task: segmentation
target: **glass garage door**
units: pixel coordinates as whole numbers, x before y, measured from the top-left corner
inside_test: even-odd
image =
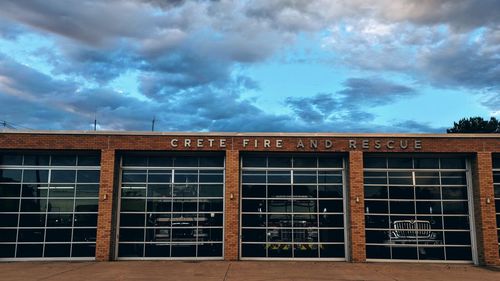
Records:
[[[497,156],[493,158],[493,168],[494,190],[495,198],[496,216],[496,224],[498,237],[499,249],[499,254],[500,252],[500,156]]]
[[[323,157],[311,156],[244,156],[242,160],[241,197],[241,259],[248,259],[345,259],[345,249],[343,167],[343,159],[338,156]]]
[[[406,157],[365,157],[364,162],[366,245],[366,251],[368,259],[472,261],[473,257],[471,230],[472,225],[469,207],[469,188],[468,179],[470,174],[464,158],[428,158]]]
[[[0,259],[4,260],[17,259],[93,259],[95,255],[95,249],[98,203],[100,159],[98,155],[75,155],[67,154],[61,155],[0,153]]]
[[[201,157],[189,156],[145,156],[127,155],[122,158],[121,198],[120,205],[118,257],[122,259],[155,258],[161,259],[196,258],[223,258],[223,225],[224,157],[218,156]]]

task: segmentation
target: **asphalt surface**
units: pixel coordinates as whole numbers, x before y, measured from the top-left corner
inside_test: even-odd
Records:
[[[205,281],[216,280],[221,281],[252,280],[270,280],[274,281],[287,280],[415,280],[451,280],[458,281],[463,280],[500,281],[500,268],[494,267],[479,267],[471,265],[453,264],[372,263],[318,262],[284,262],[278,261],[268,262],[264,261],[254,262],[243,261],[235,262],[213,261],[194,262],[180,261],[120,261],[118,262],[14,262],[0,263],[0,280],[59,280],[70,281],[89,280],[93,281],[104,280],[201,280]]]

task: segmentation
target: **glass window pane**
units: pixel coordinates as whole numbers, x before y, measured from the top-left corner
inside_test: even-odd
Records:
[[[462,158],[441,158],[441,169],[465,169],[465,160]]]
[[[173,196],[176,197],[197,197],[198,191],[198,185],[196,184],[174,184],[173,189]]]
[[[74,197],[75,190],[74,188],[74,184],[68,184],[70,183],[66,184],[52,184],[49,188],[49,197],[53,198],[56,197]]]
[[[212,185],[204,184],[200,184],[199,187],[199,196],[202,197],[223,197],[223,185],[216,185],[218,184]]]
[[[124,170],[122,174],[122,182],[127,183],[142,183],[146,182],[146,171],[144,170]]]
[[[380,199],[384,199],[388,198],[387,186],[365,186],[364,190],[365,198],[375,199],[379,198]]]
[[[343,159],[340,157],[335,158],[323,157],[319,157],[318,160],[319,168],[343,168]]]
[[[266,198],[266,186],[264,185],[243,185],[242,188],[242,196],[248,198]]]
[[[127,155],[122,158],[122,164],[123,166],[142,167],[147,166],[147,157],[141,156],[137,156]]]
[[[144,229],[140,228],[138,229],[124,228],[120,228],[119,239],[119,240],[123,242],[130,241],[144,241]]]
[[[0,214],[0,227],[17,227],[18,223],[18,214]],[[1,200],[0,203],[1,205]],[[22,227],[22,224],[21,225]]]
[[[147,193],[148,191],[148,197],[170,197],[172,194],[172,186],[169,184],[148,184],[148,188]],[[138,196],[144,196],[144,194],[140,195]]]
[[[330,258],[344,258],[345,256],[345,252],[344,248],[345,248],[344,244],[323,244],[321,248],[320,249],[320,255],[321,257]]]
[[[1,199],[0,202],[0,212],[18,212],[19,210],[19,199]]]
[[[121,211],[128,212],[144,212],[145,210],[145,205],[146,201],[142,199],[122,199],[121,202]]]
[[[0,170],[0,182],[21,182],[22,176],[22,170],[12,169],[2,169],[4,170]]]
[[[280,167],[287,168],[292,166],[292,158],[290,157],[268,157],[268,167]]]
[[[243,162],[243,167],[266,167],[267,165],[267,158],[265,157],[243,157],[242,164]]]
[[[76,170],[52,170],[51,173],[51,182],[54,183],[75,183]]]
[[[1,153],[0,156],[0,165],[22,165],[23,160],[23,156],[19,154],[7,153]]]
[[[95,257],[95,243],[91,244],[72,244],[72,257]]]
[[[390,247],[388,246],[367,245],[366,248],[366,252],[367,258],[378,259],[390,259],[391,257]]]
[[[342,192],[343,190],[342,185],[319,185],[318,188],[318,193],[320,198],[342,198],[343,196]]]
[[[119,248],[118,252],[120,257],[143,257],[144,245],[145,244],[119,244]]]
[[[175,199],[173,202],[173,211],[176,212],[196,212],[197,210],[197,200],[195,199],[189,199],[183,200]]]
[[[389,198],[394,199],[413,199],[414,197],[414,188],[411,186],[390,186],[389,189]]]
[[[15,254],[15,249],[16,245],[14,244],[0,244],[0,258],[14,258]]]
[[[97,184],[77,184],[76,187],[76,197],[98,197],[99,195],[99,185]]]
[[[243,229],[242,232],[242,241],[245,242],[265,242],[266,240],[266,230],[264,229]]]
[[[74,219],[74,226],[77,227],[89,227],[93,226],[93,227],[97,226],[97,214],[75,214]]]
[[[52,227],[71,227],[73,222],[73,214],[48,214],[47,219],[47,226]]]
[[[170,170],[166,171],[149,171],[148,180],[149,183],[162,183],[166,184],[171,183],[172,179],[172,176]]]
[[[22,197],[46,197],[48,193],[48,185],[38,184],[23,184],[22,187]]]
[[[387,173],[385,172],[364,172],[364,183],[367,184],[387,184]]]
[[[412,173],[410,172],[389,172],[389,184],[404,185],[412,185],[413,183]]]
[[[78,183],[99,183],[99,171],[97,170],[79,170],[77,179]]]
[[[71,212],[73,211],[74,201],[73,199],[49,199],[48,208],[48,212]]]
[[[415,209],[414,202],[410,201],[391,201],[390,204],[390,209],[392,214],[415,214]]]
[[[395,168],[399,169],[408,168],[410,169],[413,168],[413,163],[412,158],[407,158],[403,157],[399,158],[395,157],[389,157],[388,160],[388,168]]]
[[[270,198],[289,198],[291,197],[291,193],[292,191],[291,186],[287,185],[269,185],[267,189],[268,193],[267,197]]]
[[[439,167],[439,159],[437,158],[415,158],[415,169],[438,169]]]
[[[416,195],[416,199],[437,199],[437,200],[441,199],[441,190],[439,186],[416,186],[415,191]]]
[[[497,154],[494,158],[493,156],[493,168],[496,169],[500,169],[500,156],[499,158]]]
[[[44,239],[45,229],[19,229],[18,236],[18,241],[21,242],[43,242]],[[14,240],[12,241],[15,241],[15,234],[14,235]],[[15,233],[15,229],[13,232]]]
[[[17,249],[17,258],[33,258],[42,257],[43,249],[43,244],[39,243],[35,244],[18,244]]]
[[[21,187],[21,185],[17,184],[1,184],[0,182],[0,197],[20,197]]]
[[[47,242],[70,242],[71,238],[72,230],[69,228],[65,229],[59,228],[57,229],[47,229],[46,232],[46,238],[45,238]]]
[[[467,184],[466,179],[466,174],[463,172],[442,172],[441,175],[441,181],[442,185],[465,185]]]
[[[171,201],[170,199],[166,200],[156,199],[148,199],[147,206],[147,211],[150,212],[171,212],[172,210],[172,206]]]
[[[316,168],[318,164],[317,163],[317,157],[294,157],[293,160],[293,167],[296,168]]]
[[[198,167],[198,157],[194,157],[185,156],[181,157],[178,157],[174,158],[174,166],[177,167]]]
[[[54,166],[75,166],[76,164],[76,156],[74,155],[53,155],[51,158],[51,165]]]
[[[44,256],[47,257],[69,257],[70,255],[70,249],[71,245],[69,244],[46,244],[45,247]]]
[[[34,198],[30,199],[22,199],[21,202],[21,212],[45,212],[47,207],[47,199],[45,198]],[[0,210],[2,210],[2,207],[8,206],[10,205],[3,205],[9,200],[2,200],[2,204],[0,204]],[[17,212],[17,209],[13,208],[15,209],[13,210]],[[17,205],[13,206],[17,208]]]
[[[224,165],[224,158],[222,157],[216,157],[213,156],[209,157],[200,157],[199,159],[199,163],[200,167],[223,167]]]
[[[199,199],[199,211],[202,212],[222,212],[223,210],[223,200],[221,199]]]
[[[385,157],[365,157],[363,161],[364,168],[386,168],[387,166]]]
[[[50,156],[48,155],[24,155],[24,165],[27,166],[48,166],[50,162]]]
[[[78,155],[78,165],[81,166],[99,166],[100,164],[100,156],[98,155]]]
[[[149,167],[173,167],[173,159],[172,157],[160,156],[150,156],[149,159]]]
[[[266,244],[242,244],[242,256],[247,257],[266,257],[266,252],[267,247]]]
[[[16,242],[16,237],[17,233],[16,229],[0,229],[0,242]],[[27,240],[26,238],[25,240]]]
[[[47,170],[40,170],[36,169],[38,170],[24,170],[23,181],[25,183],[47,183],[48,181],[48,175],[49,171]]]

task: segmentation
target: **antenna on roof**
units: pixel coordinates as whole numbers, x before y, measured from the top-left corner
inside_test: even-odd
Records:
[[[153,116],[152,123],[151,131],[154,131],[155,123],[156,121],[155,116]]]
[[[94,131],[96,131],[97,127],[96,112],[94,115]]]

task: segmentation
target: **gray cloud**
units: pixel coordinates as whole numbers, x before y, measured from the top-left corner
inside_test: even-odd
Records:
[[[409,21],[421,25],[425,25],[448,24],[457,29],[471,29],[483,26],[493,26],[500,23],[500,19],[497,14],[500,9],[500,2],[496,0],[481,0],[480,2],[473,0],[412,0],[392,1],[388,0],[377,4],[377,13],[389,21]],[[383,4],[383,7],[378,6]]]
[[[487,48],[498,44],[499,36],[490,36],[481,44],[462,51],[458,50],[453,59],[462,59],[458,64],[469,72],[448,77],[434,61],[443,62],[442,68],[447,69],[449,64],[446,58],[456,45],[439,31],[439,26],[447,25],[460,34],[465,30],[487,28],[488,35],[498,31],[500,2],[493,0],[483,0],[480,5],[471,0],[434,0],[370,1],[358,0],[333,2],[324,0],[304,1],[281,0],[240,2],[236,1],[129,0],[125,1],[85,1],[69,0],[63,5],[57,0],[15,1],[0,2],[0,16],[43,33],[55,35],[57,55],[47,55],[54,64],[55,73],[75,74],[104,85],[129,69],[141,69],[149,82],[155,80],[170,88],[184,87],[228,80],[230,71],[237,64],[263,61],[293,42],[301,32],[314,32],[323,31],[339,23],[351,24],[360,35],[349,38],[339,38],[334,44],[334,49],[345,62],[363,69],[398,71],[404,73],[410,72],[419,64],[422,68],[418,72],[434,74],[439,82],[469,77],[477,71],[492,73],[492,53],[482,54],[475,47]],[[380,27],[373,24],[384,24],[390,27],[385,36],[376,35]],[[14,36],[16,28],[4,27],[4,33]],[[434,54],[426,55],[425,51],[435,47],[440,44]],[[407,48],[417,47],[417,53],[408,53]],[[61,54],[60,60],[53,59]]]
[[[157,120],[157,129],[169,131],[308,131],[366,132],[375,131],[381,132],[408,131],[405,127],[397,124],[393,126],[375,125],[371,123],[372,115],[356,107],[346,95],[353,94],[357,84],[391,84],[374,79],[369,82],[360,79],[349,80],[346,84],[351,89],[335,96],[328,94],[319,94],[311,98],[289,98],[286,103],[294,110],[293,114],[269,114],[241,96],[242,89],[257,86],[245,77],[235,77],[230,88],[234,91],[227,91],[211,86],[200,86],[167,98],[144,100],[109,89],[88,89],[71,80],[60,81],[4,57],[0,61],[0,104],[22,104],[22,112],[17,106],[5,107],[0,117],[15,123],[22,123],[23,126],[38,129],[90,129],[95,115],[101,129],[126,130],[148,130],[154,114]],[[397,96],[408,89],[400,90],[390,90],[386,92],[387,97]],[[414,122],[410,131],[432,130],[429,126],[416,126]],[[320,117],[311,118],[315,113]],[[387,89],[399,88],[394,86]]]
[[[195,1],[173,0],[84,1],[70,0],[63,2],[54,0],[18,1],[8,0],[0,2],[0,36],[13,40],[21,33],[39,33],[53,41],[54,47],[41,49],[34,55],[44,58],[53,69],[53,75],[66,77],[66,81],[45,75],[0,56],[0,94],[5,101],[21,103],[54,122],[53,128],[83,128],[96,112],[104,127],[112,129],[144,129],[155,113],[164,130],[208,130],[287,131],[300,130],[371,131],[373,127],[370,121],[374,116],[364,109],[415,95],[415,91],[410,87],[375,78],[346,80],[343,90],[330,94],[288,98],[284,103],[294,114],[269,114],[241,96],[244,91],[259,89],[259,83],[244,75],[234,76],[235,68],[265,61],[294,43],[303,33],[325,33],[341,23],[352,28],[348,37],[342,37],[343,30],[333,34],[325,44],[333,50],[338,62],[372,73],[399,73],[438,87],[465,87],[471,89],[495,88],[499,85],[498,55],[500,42],[498,1],[486,0],[479,5],[471,0],[418,1],[414,0],[352,1],[329,1],[325,0],[303,1],[282,0],[272,1]],[[108,82],[130,70],[139,71],[139,91],[145,99],[110,90]],[[408,121],[388,126],[377,126],[378,131],[404,130],[404,125],[413,131],[434,130],[428,126]],[[482,29],[483,35],[479,40],[471,43],[470,35]],[[98,82],[100,90],[85,88],[88,82]],[[19,119],[15,112],[10,112],[10,117]],[[492,97],[488,104],[496,104]],[[59,112],[65,112],[63,119]]]
[[[487,41],[483,39],[479,39],[475,42],[469,42],[472,40],[467,36],[453,36],[445,41],[440,45],[429,50],[422,51],[419,56],[417,68],[430,81],[434,82],[435,86],[443,85],[448,86],[478,88],[496,86],[500,85],[500,57],[497,55],[500,50],[500,45],[492,46],[488,45]],[[490,40],[489,36],[486,34],[487,40]]]
[[[325,93],[317,94],[311,97],[287,98],[285,102],[287,106],[291,108],[297,116],[305,122],[314,124],[328,121],[351,120],[366,121],[374,118],[374,115],[361,109],[365,106],[371,107],[385,105],[393,102],[399,99],[416,95],[415,90],[407,86],[397,84],[375,77],[371,78],[353,78],[347,79],[344,83],[344,89],[332,94]]]

